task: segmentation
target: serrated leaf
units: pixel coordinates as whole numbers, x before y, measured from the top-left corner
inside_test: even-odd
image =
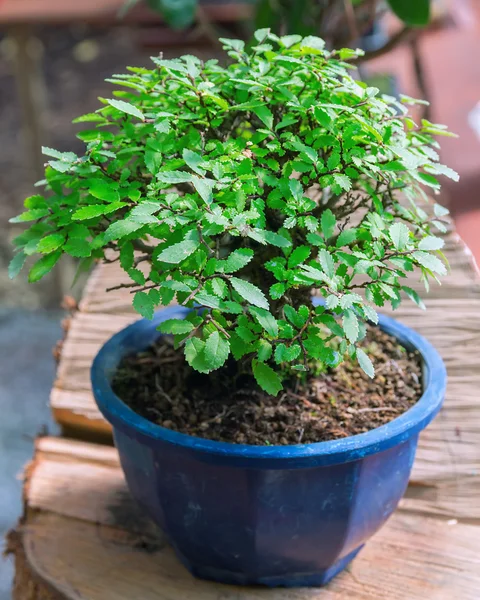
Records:
[[[252,249],[246,248],[240,248],[230,253],[228,257],[224,260],[217,261],[216,271],[226,273],[232,273],[237,271],[241,269],[245,266],[252,260],[254,253]]]
[[[423,310],[426,310],[426,307],[423,301],[420,297],[416,291],[406,286],[402,286],[402,289],[411,300],[418,306]]]
[[[44,256],[34,264],[29,273],[28,279],[30,283],[36,282],[43,278],[47,274],[49,273],[58,261],[62,254],[63,253],[60,250]]]
[[[274,356],[275,358],[275,362],[278,364],[285,362],[290,362],[294,360],[299,356],[301,352],[301,348],[299,344],[294,344],[288,348],[283,342],[276,347]]]
[[[249,307],[249,311],[270,336],[274,337],[278,337],[278,325],[277,321],[271,313],[267,310],[253,306]]]
[[[375,374],[375,370],[372,362],[368,355],[360,348],[357,348],[356,353],[358,362],[363,371],[367,374],[368,377],[373,378]]]
[[[158,329],[161,333],[177,335],[178,334],[186,334],[194,329],[194,325],[190,321],[183,319],[169,319],[164,321],[159,325]]]
[[[407,246],[409,239],[409,234],[410,232],[407,226],[403,223],[398,222],[393,224],[389,227],[389,233],[392,241],[396,250],[402,251]]]
[[[433,236],[428,236],[419,241],[418,248],[425,251],[432,250],[439,250],[444,247],[444,240],[440,238]]]
[[[355,343],[359,336],[359,326],[357,317],[355,313],[351,310],[346,310],[344,315],[342,319],[342,323],[345,334],[350,343]]]
[[[269,304],[267,299],[263,293],[258,287],[251,283],[242,279],[231,277],[230,282],[235,291],[245,300],[249,303],[260,308],[269,309]]]
[[[174,185],[174,184],[192,182],[192,174],[185,171],[162,171],[156,174],[157,179],[161,182]]]
[[[123,269],[127,271],[133,267],[134,263],[134,250],[132,242],[127,242],[120,248],[120,264]]]
[[[115,202],[120,200],[119,192],[117,191],[116,186],[110,185],[106,182],[100,180],[91,182],[88,188],[89,193],[96,198],[109,202]]]
[[[267,364],[253,359],[252,364],[253,374],[259,386],[270,395],[276,396],[283,388],[279,375]]]
[[[319,252],[319,260],[323,270],[327,277],[331,279],[335,273],[335,265],[331,254],[327,250],[321,249]]]
[[[336,223],[336,217],[330,209],[328,209],[322,212],[321,219],[321,229],[324,236],[327,241],[333,234],[335,229]]]
[[[173,264],[178,264],[190,256],[200,246],[200,240],[192,238],[194,239],[186,239],[181,242],[172,245],[164,249],[157,257],[158,261]]]
[[[120,111],[127,114],[134,116],[143,121],[144,117],[143,113],[135,106],[124,101],[115,99],[107,99],[108,104]]]
[[[73,238],[69,237],[63,248],[63,251],[74,257],[79,258],[86,258],[90,256],[92,252],[90,245],[85,239],[77,238]]]
[[[325,303],[328,309],[332,310],[336,308],[339,304],[339,299],[337,296],[333,295],[329,295],[326,299],[326,303]]]
[[[64,243],[65,239],[65,235],[58,233],[54,233],[49,235],[48,235],[40,240],[37,246],[37,251],[44,254],[48,254],[56,250],[61,247]]]
[[[24,253],[20,251],[13,257],[9,264],[8,269],[8,275],[10,279],[14,279],[20,272],[23,267],[27,257]]]
[[[147,319],[151,320],[154,315],[155,306],[152,300],[148,294],[142,291],[135,293],[133,302],[133,306],[136,311],[142,316]]]
[[[285,284],[281,283],[276,283],[271,286],[269,292],[272,299],[276,300],[282,297],[285,292],[286,289]]]
[[[186,360],[191,367],[197,371],[203,373],[208,373],[212,370],[205,357],[205,342],[198,338],[194,337],[187,340],[184,351]]]
[[[201,155],[189,149],[184,148],[182,156],[186,164],[196,173],[200,175],[204,175],[205,171],[201,166],[204,161]]]
[[[333,174],[333,178],[336,184],[340,186],[343,190],[348,191],[350,191],[352,186],[351,180],[347,175],[341,174]]]
[[[291,246],[291,242],[283,236],[275,232],[265,230],[257,229],[252,229],[248,234],[251,238],[263,244],[269,244],[278,247],[283,248],[287,248]]]
[[[212,370],[220,368],[226,361],[228,357],[230,349],[229,342],[221,335],[219,331],[215,331],[207,338],[204,352],[206,361]]]
[[[351,228],[349,229],[344,229],[339,235],[336,242],[336,248],[348,245],[357,240],[358,230],[355,228]]]
[[[299,265],[303,263],[310,255],[311,251],[308,246],[299,246],[293,250],[288,259],[288,268],[294,268]]]
[[[196,177],[198,176],[193,175],[191,180],[196,190],[200,196],[206,204],[210,204],[213,200],[212,193],[213,187],[215,182],[211,179]]]
[[[127,236],[143,227],[145,223],[141,221],[127,220],[113,222],[108,228],[105,233],[105,241],[107,242],[117,240]]]
[[[445,266],[442,261],[435,256],[427,252],[421,251],[417,251],[412,254],[412,258],[416,260],[419,264],[433,272],[442,275],[446,275],[447,271]]]
[[[263,105],[252,109],[252,112],[265,124],[267,128],[271,130],[273,126],[273,114],[267,106]]]
[[[435,204],[434,206],[434,210],[435,216],[439,217],[440,218],[449,214],[450,211],[446,208],[439,204]]]
[[[375,309],[368,305],[363,305],[362,308],[366,318],[375,324],[378,324],[379,320],[378,314],[377,313]]]
[[[362,304],[363,302],[361,296],[355,293],[350,293],[343,295],[340,299],[340,305],[342,309],[352,308],[350,307],[354,304]]]

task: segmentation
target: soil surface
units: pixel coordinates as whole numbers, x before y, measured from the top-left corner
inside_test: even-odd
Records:
[[[233,359],[220,369],[208,375],[199,374],[187,364],[182,352],[174,349],[169,339],[164,336],[142,353],[123,358],[112,383],[114,392],[137,413],[155,423],[176,431],[213,440],[256,445],[282,445],[317,442],[341,438],[369,431],[396,418],[415,404],[422,394],[421,360],[418,353],[407,351],[392,337],[374,327],[370,327],[361,345],[369,354],[376,368],[375,379],[369,379],[355,362],[347,362],[318,376],[310,376],[303,382],[295,378],[284,385],[285,389],[275,398],[258,388],[252,376],[238,373],[238,364]]]

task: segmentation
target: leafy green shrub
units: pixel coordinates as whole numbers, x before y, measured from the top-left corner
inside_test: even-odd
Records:
[[[225,67],[187,55],[178,60],[154,59],[154,69],[130,68],[128,75],[115,75],[111,81],[127,89],[115,92],[115,99],[101,99],[102,108],[75,121],[94,125],[78,135],[87,144],[84,156],[44,149],[50,160],[46,169],[47,196],[35,195],[25,201],[26,212],[12,221],[35,223],[14,241],[19,250],[10,268],[14,276],[28,255],[43,254],[29,272],[32,283],[47,274],[64,253],[81,258],[81,267],[88,267],[95,259],[117,259],[130,278],[135,310],[151,319],[157,306],[175,301],[194,309],[185,321],[171,320],[161,324],[161,331],[174,334],[176,345],[183,347],[188,363],[199,372],[211,372],[224,364],[229,354],[252,370],[261,388],[275,395],[292,372],[338,365],[345,357],[356,358],[366,373],[373,377],[374,367],[364,351],[356,347],[367,321],[378,322],[374,306],[399,305],[403,293],[422,307],[418,294],[401,282],[408,272],[417,269],[424,283],[446,273],[441,251],[444,242],[431,232],[446,229],[441,217],[449,212],[429,200],[421,186],[439,189],[436,175],[458,176],[439,162],[433,135],[448,135],[444,127],[424,121],[417,127],[404,106],[414,100],[379,97],[377,90],[351,78],[346,60],[357,54],[348,49],[327,53],[320,38],[279,37],[260,29],[250,50],[239,40],[222,40],[234,64]],[[317,289],[326,303],[314,309],[309,298]],[[433,218],[424,208],[433,205]],[[357,293],[363,288],[366,301]]]

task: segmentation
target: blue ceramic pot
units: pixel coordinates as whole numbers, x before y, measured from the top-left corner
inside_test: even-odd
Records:
[[[426,340],[412,330],[390,318],[381,317],[380,326],[407,348],[417,348],[424,360],[424,394],[413,407],[392,422],[365,433],[340,440],[287,446],[265,446],[241,445],[207,440],[172,431],[152,423],[135,413],[112,392],[110,381],[122,356],[144,349],[160,335],[156,330],[159,323],[169,318],[186,316],[187,308],[170,307],[158,312],[153,321],[140,320],[112,337],[101,349],[94,361],[91,374],[94,394],[100,410],[112,426],[123,469],[132,495],[165,532],[181,561],[195,576],[227,583],[278,586],[323,585],[345,567],[394,511],[407,486],[420,432],[434,417],[442,405],[446,384],[446,371],[439,354]]]

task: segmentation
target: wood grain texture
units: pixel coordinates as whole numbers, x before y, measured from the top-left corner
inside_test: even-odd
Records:
[[[10,538],[10,548],[17,560],[15,600],[177,600],[338,600],[352,598],[359,600],[448,600],[478,600],[480,587],[480,530],[476,525],[460,523],[413,513],[407,509],[400,508],[386,525],[362,551],[349,568],[323,589],[270,589],[226,586],[193,579],[176,558],[161,532],[146,519],[129,497],[114,449],[85,443],[45,438],[38,442],[36,458],[28,473],[25,497],[26,511],[23,523]]]

